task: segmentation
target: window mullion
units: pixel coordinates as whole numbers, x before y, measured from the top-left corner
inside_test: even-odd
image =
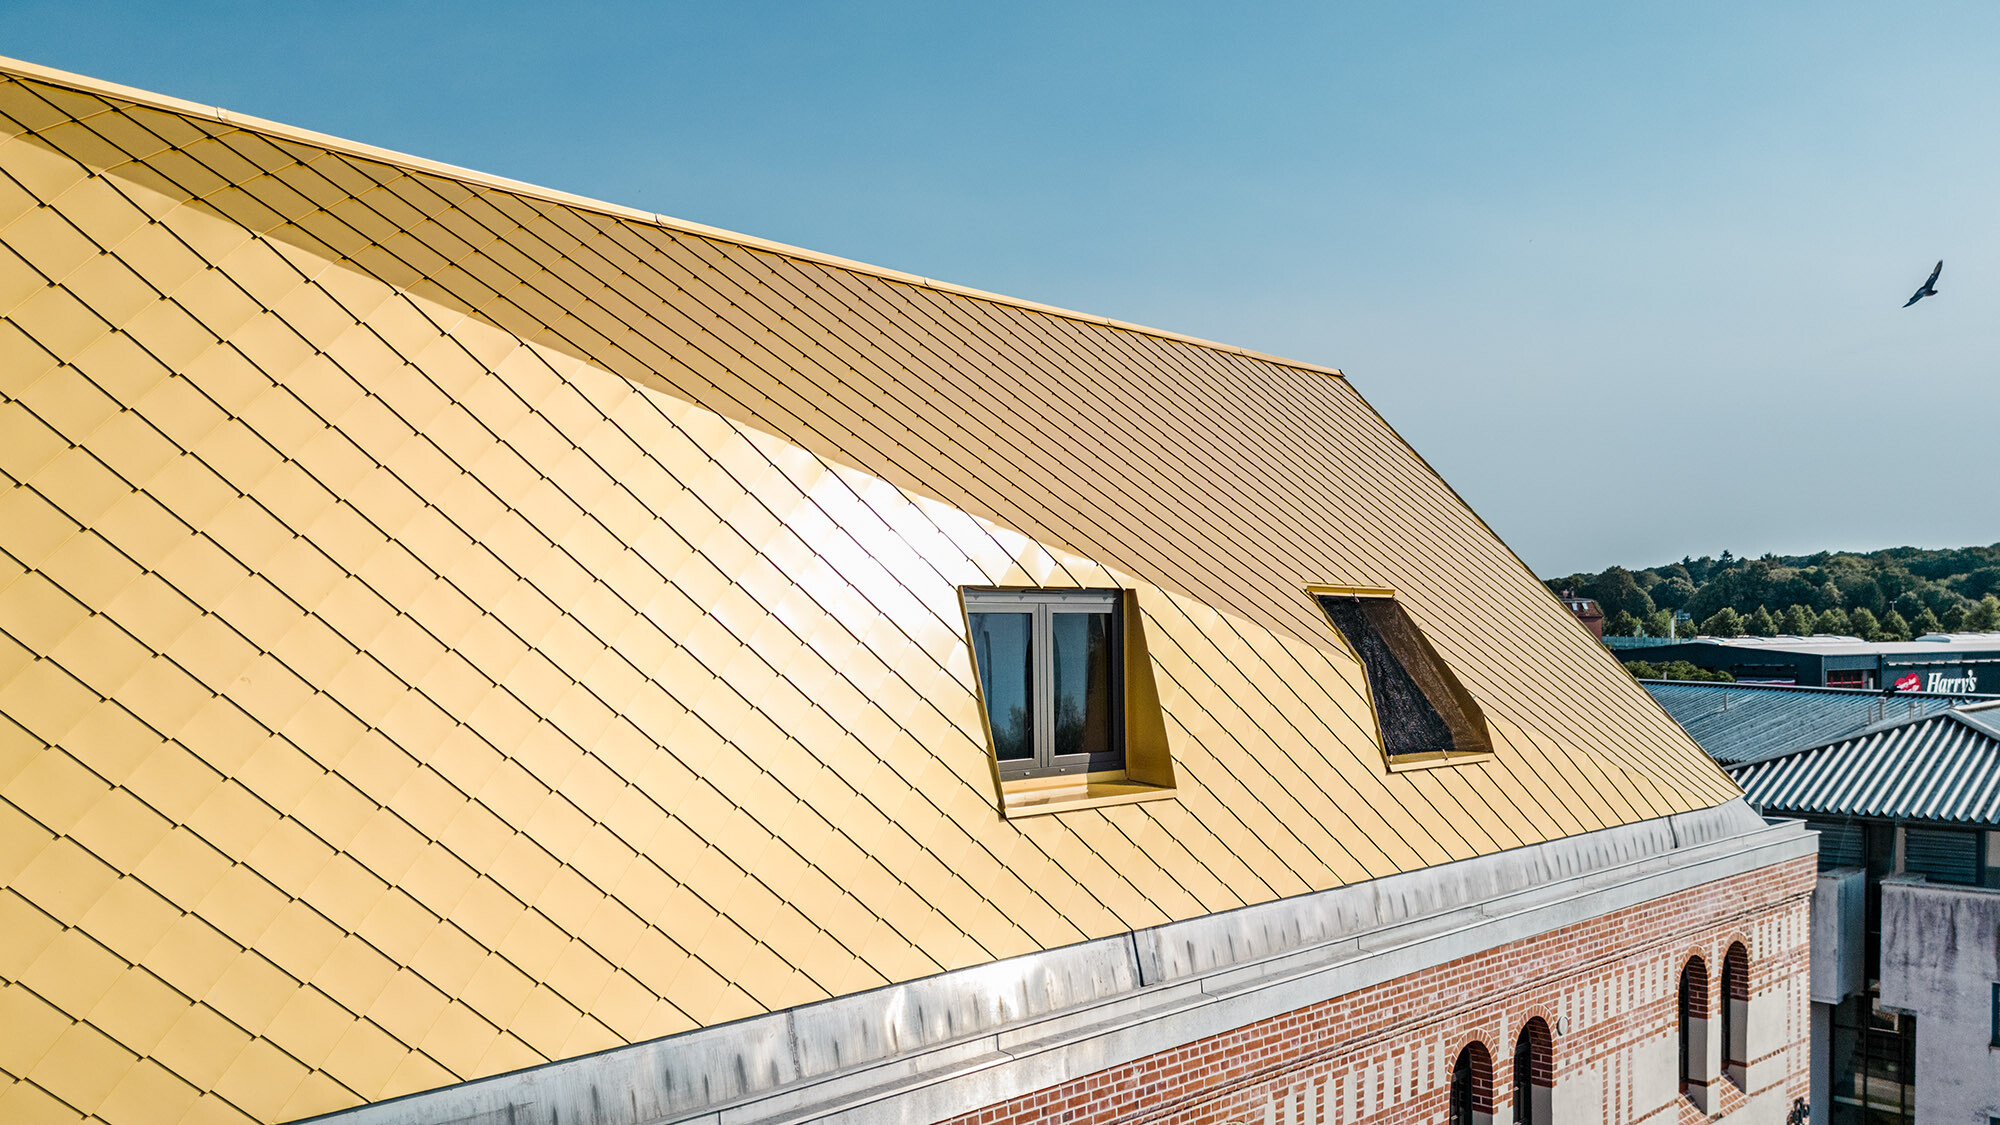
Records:
[[[1034,673],[1036,680],[1035,739],[1037,765],[1046,770],[1053,767],[1053,644],[1052,609],[1045,603],[1035,606],[1034,628]]]

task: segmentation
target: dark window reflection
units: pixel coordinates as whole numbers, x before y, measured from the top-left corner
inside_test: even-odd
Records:
[[[1055,721],[1054,754],[1104,754],[1112,748],[1112,614],[1108,612],[1056,612],[1052,614]]]
[[[1449,1092],[1447,1125],[1472,1125],[1474,1109],[1473,1084],[1473,1069],[1470,1045],[1461,1051],[1454,1062]]]
[[[1931,882],[1974,886],[1981,880],[1980,835],[1974,831],[1909,827],[1906,831],[1905,849],[1906,855],[1905,869],[1910,873],[1923,875]]]
[[[1516,1125],[1536,1125],[1533,1118],[1533,1097],[1532,1082],[1533,1060],[1533,1042],[1529,1031],[1524,1028],[1517,1041],[1513,1064],[1513,1119]]]
[[[1031,613],[970,613],[969,617],[976,661],[998,758],[1004,761],[1034,757],[1032,711],[1033,707]]]
[[[1830,1118],[1834,1125],[1910,1125],[1914,1120],[1914,1088],[1916,1019],[1880,1010],[1871,994],[1849,998],[1833,1009],[1831,1055],[1833,1103]]]
[[[1678,1021],[1678,1054],[1679,1090],[1685,1093],[1692,1078],[1693,1052],[1695,1047],[1691,1033],[1691,1020],[1698,1017],[1694,1000],[1694,992],[1698,984],[1692,974],[1697,973],[1696,962],[1691,962],[1682,969],[1679,983],[1677,1017]]]

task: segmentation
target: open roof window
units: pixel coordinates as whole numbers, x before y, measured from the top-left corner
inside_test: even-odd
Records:
[[[1321,587],[1312,590],[1327,615],[1363,665],[1383,745],[1393,763],[1491,751],[1492,743],[1482,711],[1388,589]]]

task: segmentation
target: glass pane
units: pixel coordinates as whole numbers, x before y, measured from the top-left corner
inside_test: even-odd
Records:
[[[1513,1067],[1513,1119],[1516,1125],[1533,1125],[1531,1080],[1533,1060],[1532,1040],[1525,1028],[1517,1041]]]
[[[976,663],[998,759],[1002,761],[1033,759],[1032,614],[1025,612],[1003,613],[977,612],[969,614]]]
[[[1104,754],[1112,751],[1112,612],[1070,612],[1052,612],[1054,667],[1055,735],[1054,754]]]
[[[1469,1047],[1461,1050],[1453,1065],[1448,1104],[1448,1125],[1472,1125],[1473,1110],[1472,1067]]]

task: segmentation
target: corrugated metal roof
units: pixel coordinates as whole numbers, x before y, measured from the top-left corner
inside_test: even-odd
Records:
[[[1749,802],[1769,814],[1921,820],[2000,827],[2000,727],[1993,724],[2000,714],[1990,705],[1904,720],[1853,738],[1733,768],[1730,772],[1743,787]]]
[[[1939,712],[1979,697],[1924,693],[1903,693],[1890,698],[1877,691],[1780,685],[1733,684],[1668,681],[1641,681],[1652,697],[1718,761],[1726,764],[1747,762],[1852,736],[1875,724]]]
[[[1934,634],[1908,641],[1865,641],[1855,637],[1836,635],[1717,638],[1705,636],[1698,638],[1698,643],[1734,648],[1826,655],[1899,656],[1906,657],[1946,657],[1968,653],[2000,653],[2000,632],[1979,632],[1975,633]],[[1686,638],[1689,643],[1697,642],[1696,638]]]

